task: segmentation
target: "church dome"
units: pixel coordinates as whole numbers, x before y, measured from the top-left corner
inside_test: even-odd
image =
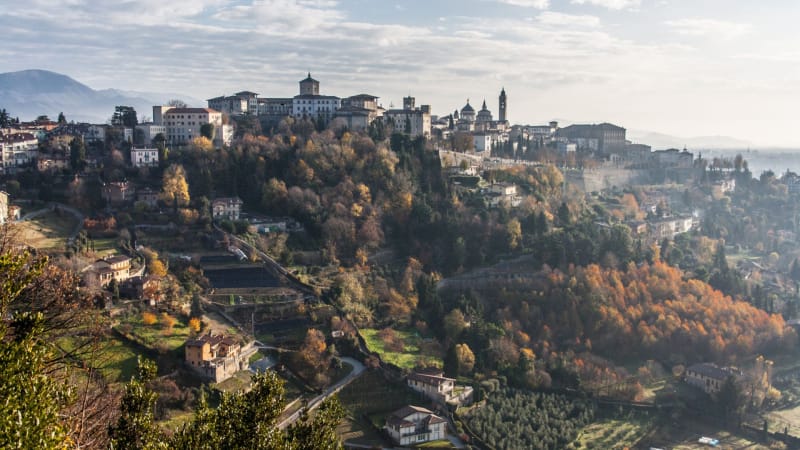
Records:
[[[474,113],[475,111],[473,107],[469,104],[469,101],[467,101],[467,103],[461,110],[462,116],[465,112],[470,113]]]

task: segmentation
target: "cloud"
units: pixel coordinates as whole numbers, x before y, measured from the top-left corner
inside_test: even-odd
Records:
[[[531,8],[540,9],[547,9],[550,3],[549,0],[496,0],[501,3],[510,5],[515,6]]]
[[[671,21],[666,21],[665,24],[671,28],[678,34],[688,36],[709,37],[727,40],[734,39],[750,32],[752,28],[750,24],[730,22],[704,18],[687,18]]]
[[[590,27],[596,27],[600,25],[600,20],[598,17],[587,15],[573,15],[549,11],[540,14],[535,18],[540,24],[555,26],[567,26]]]
[[[640,6],[642,0],[571,0],[572,4],[584,5],[585,4],[597,6],[602,7],[613,10],[618,10],[636,8]]]

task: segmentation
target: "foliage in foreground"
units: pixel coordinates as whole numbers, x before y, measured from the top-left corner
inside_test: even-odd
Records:
[[[345,413],[336,399],[325,400],[311,417],[305,416],[285,432],[278,428],[278,419],[285,405],[283,381],[272,371],[254,375],[251,391],[223,394],[220,405],[214,410],[202,400],[191,421],[170,437],[165,436],[154,423],[153,412],[157,396],[147,388],[147,383],[155,374],[154,366],[148,362],[141,362],[139,376],[128,384],[122,403],[122,413],[117,424],[110,429],[113,447],[117,449],[158,449],[162,448],[181,449],[243,449],[332,450],[342,448],[334,430]]]
[[[510,449],[533,448],[547,450],[563,449],[576,438],[578,431],[592,421],[594,416],[594,409],[588,401],[572,400],[562,395],[529,392],[507,388],[492,394],[487,400],[485,406],[472,410],[466,417],[467,425],[485,442],[496,449]]]

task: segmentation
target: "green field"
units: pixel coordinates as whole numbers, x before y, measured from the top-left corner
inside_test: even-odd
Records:
[[[404,345],[403,351],[399,352],[388,350],[384,342],[377,334],[381,331],[377,329],[361,329],[360,331],[362,336],[366,342],[368,349],[379,354],[384,362],[390,363],[404,369],[413,369],[419,360],[423,360],[427,363],[441,366],[442,362],[440,358],[429,356],[423,356],[420,352],[420,345],[422,340],[415,331],[396,331],[396,335],[403,341]]]
[[[135,372],[137,367],[137,358],[140,353],[130,344],[114,335],[110,335],[105,337],[99,346],[80,351],[76,356],[90,367],[99,368],[106,380],[112,383],[129,381],[131,377]],[[59,347],[66,351],[75,351],[76,342],[74,339],[65,337],[58,341]]]
[[[190,334],[190,330],[183,318],[173,316],[177,320],[171,330],[163,326],[159,315],[159,321],[152,325],[144,325],[141,313],[124,318],[116,328],[124,335],[128,336],[132,340],[147,348],[163,353],[178,350],[184,345]]]

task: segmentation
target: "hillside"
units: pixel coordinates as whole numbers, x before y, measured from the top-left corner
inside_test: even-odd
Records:
[[[105,123],[112,114],[116,105],[129,105],[134,107],[139,114],[141,121],[142,116],[149,116],[152,105],[164,103],[173,98],[179,98],[190,104],[201,104],[198,100],[175,94],[132,92],[113,89],[95,90],[63,74],[42,70],[26,70],[0,74],[0,108],[4,108],[14,117],[18,117],[22,120],[30,120],[40,115],[47,115],[52,118],[58,117],[59,112],[64,112],[69,120]]]

